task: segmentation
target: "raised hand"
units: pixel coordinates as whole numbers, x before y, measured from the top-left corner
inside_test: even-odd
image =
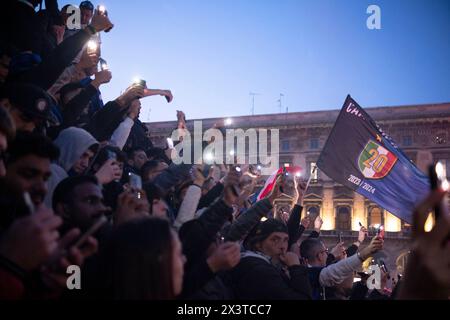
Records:
[[[62,225],[62,219],[54,214],[52,210],[42,206],[31,216],[19,219],[13,223],[9,229],[5,232],[0,240],[0,254],[14,263],[26,271],[32,271],[36,269],[42,264],[49,259],[58,247],[59,234],[57,230]]]
[[[375,253],[383,249],[384,241],[381,237],[377,236],[375,237],[374,237],[369,245],[360,251],[360,255],[363,260],[365,260],[372,256]]]
[[[403,284],[399,295],[401,299],[447,299],[450,295],[450,221],[449,212],[445,212],[444,208],[441,209],[441,215],[438,217],[434,227],[430,232],[426,232],[424,227],[429,213],[431,209],[441,204],[446,193],[441,190],[435,190],[414,211],[413,222],[413,242],[412,251],[408,261]]]
[[[116,160],[112,159],[109,159],[109,160],[105,162],[101,168],[97,171],[95,175],[97,178],[100,184],[104,185],[109,183],[115,180],[119,180],[121,177],[121,171],[119,166]]]
[[[344,245],[344,242],[340,242],[332,249],[330,253],[334,256],[336,260],[341,260],[344,258],[345,258],[346,253]]]
[[[207,260],[208,265],[213,273],[216,273],[220,271],[226,271],[231,269],[235,267],[240,261],[240,247],[238,243],[234,242],[228,242],[219,245]]]
[[[97,10],[95,10],[90,26],[94,27],[97,32],[99,32],[112,29],[114,26],[108,17],[108,16],[101,13]]]
[[[315,220],[314,223],[314,230],[319,233],[320,233],[321,228],[323,224],[323,222],[322,218],[318,215]]]
[[[112,78],[112,73],[108,70],[104,70],[96,73],[95,74],[95,78],[91,83],[92,85],[98,89],[101,86],[99,85],[105,84],[110,82]]]
[[[128,189],[121,194],[118,198],[118,203],[116,211],[114,213],[114,224],[119,225],[134,219],[144,218],[150,216],[150,208],[145,191],[141,190],[136,190]]]

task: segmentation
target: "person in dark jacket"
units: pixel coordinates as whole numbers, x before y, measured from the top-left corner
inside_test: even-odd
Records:
[[[0,108],[4,108],[9,112],[17,130],[31,132],[51,119],[50,111],[53,105],[53,102],[50,96],[43,90],[35,85],[22,83],[10,83],[3,88],[0,93]]]
[[[73,36],[66,39],[57,47],[44,59],[40,62],[40,56],[37,56],[38,59],[24,70],[22,66],[13,67],[14,59],[11,62],[10,69],[10,73],[7,81],[15,81],[28,82],[37,85],[46,91],[53,85],[63,72],[73,61],[91,37],[98,32],[105,30],[113,26],[107,17],[99,14],[94,16],[91,25],[78,32]],[[30,52],[29,55],[37,55]],[[15,73],[14,69],[19,69]],[[27,53],[21,53],[24,55]]]
[[[287,252],[288,246],[288,231],[286,226],[283,222],[273,219],[269,219],[259,224],[252,232],[247,239],[246,244],[250,250],[243,253],[241,257],[241,261],[235,269],[231,271],[233,282],[234,292],[237,299],[244,300],[307,300],[311,299],[311,288],[308,280],[307,267],[301,266],[298,255],[291,252]],[[275,259],[279,259],[284,264],[283,268],[276,266],[271,261]]]

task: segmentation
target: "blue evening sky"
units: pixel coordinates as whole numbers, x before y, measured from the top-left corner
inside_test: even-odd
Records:
[[[279,95],[283,92],[283,113],[288,106],[290,112],[340,109],[347,94],[351,94],[363,107],[450,102],[450,0],[191,0],[131,1],[117,0],[102,0],[116,26],[111,33],[102,35],[103,42],[102,55],[108,62],[113,74],[113,81],[102,88],[104,100],[114,99],[129,84],[134,76],[139,75],[147,80],[149,87],[172,89],[175,99],[170,105],[161,97],[143,99],[142,121],[156,121],[175,120],[175,109],[185,110],[188,119],[248,115],[251,111],[251,92],[261,93],[256,98],[256,114],[279,113]],[[382,30],[369,30],[366,25],[367,9],[373,3],[381,8]]]

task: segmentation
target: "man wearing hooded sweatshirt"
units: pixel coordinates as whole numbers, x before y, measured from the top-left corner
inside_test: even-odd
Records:
[[[85,174],[92,160],[97,152],[99,147],[99,143],[91,134],[84,130],[79,128],[72,127],[62,131],[54,142],[60,149],[60,156],[58,160],[51,165],[51,178],[48,183],[48,192],[45,201],[46,205],[51,208],[53,192],[58,184],[67,177],[81,175]],[[96,176],[100,184],[106,184],[116,179],[115,174],[121,170],[114,161],[112,160],[106,162],[104,166],[97,171]]]

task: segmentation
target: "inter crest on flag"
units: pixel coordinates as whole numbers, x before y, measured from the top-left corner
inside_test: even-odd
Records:
[[[365,178],[372,179],[381,179],[387,176],[391,170],[394,166],[398,159],[394,154],[375,141],[370,140],[365,147],[361,153],[358,160],[358,165],[361,172]]]

